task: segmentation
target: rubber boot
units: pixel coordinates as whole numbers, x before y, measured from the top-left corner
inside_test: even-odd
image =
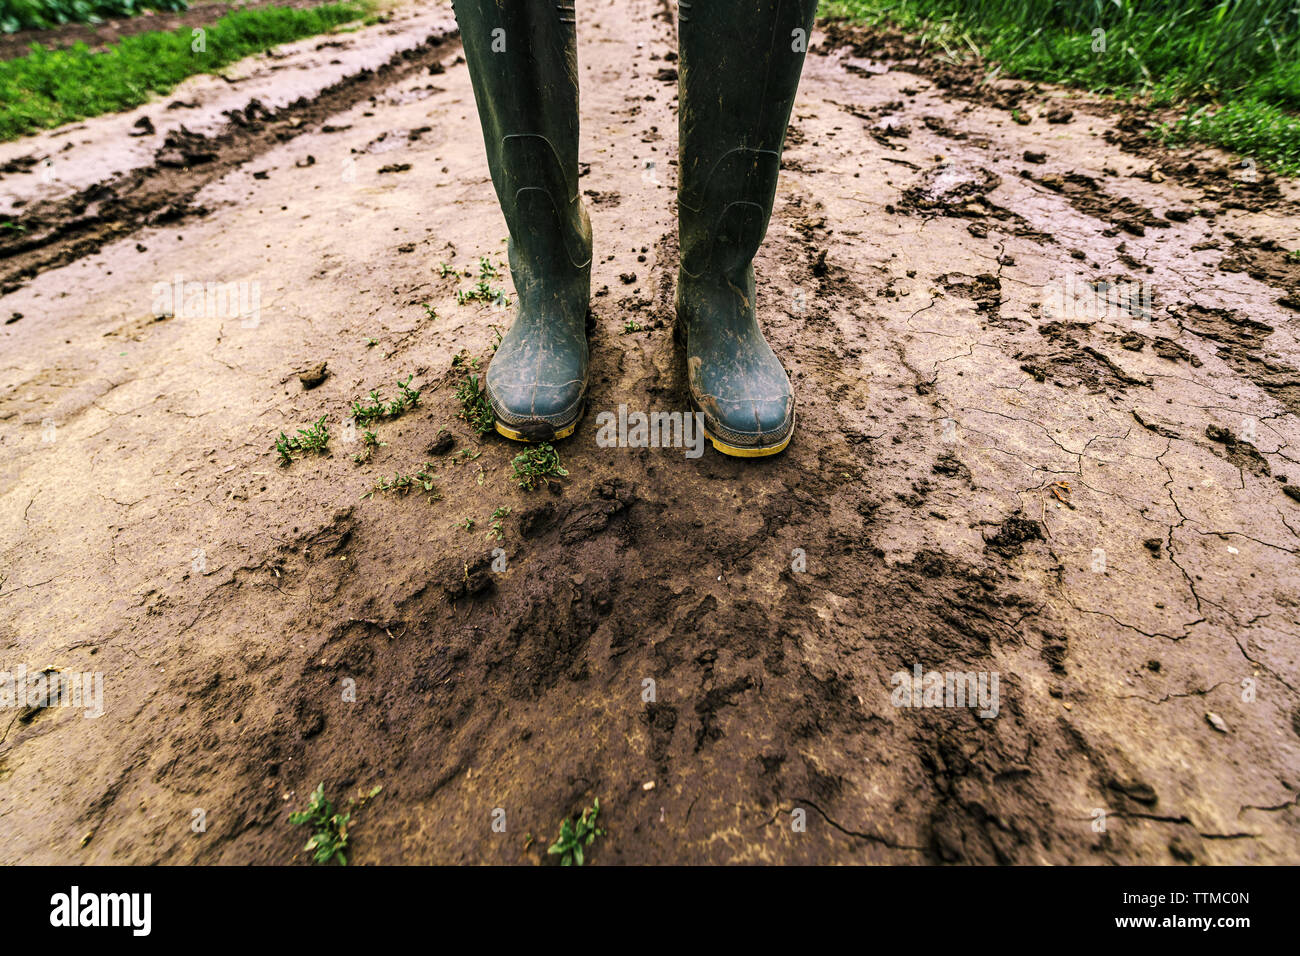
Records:
[[[795,406],[788,375],[759,330],[756,316],[755,281],[752,261],[765,236],[774,199],[782,148],[816,8],[816,0],[683,0],[679,5],[679,235],[681,256],[677,292],[677,332],[685,347],[690,398],[716,450],[729,455],[752,457],[775,454],[787,447],[794,430]]]
[[[574,3],[455,0],[454,7],[483,131],[489,170],[509,231],[509,263],[517,296],[516,318],[498,346],[486,375],[486,391],[501,435],[520,441],[550,441],[572,435],[585,406],[588,381],[588,347],[584,328],[590,292],[591,229],[578,189],[578,89]]]

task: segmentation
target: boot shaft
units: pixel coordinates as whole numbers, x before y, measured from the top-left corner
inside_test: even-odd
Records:
[[[590,225],[580,199],[578,184],[578,80],[573,2],[517,2],[513,0],[455,0],[454,7],[482,128],[490,173],[510,234],[512,272],[521,296],[539,272],[580,270],[589,266],[591,255]]]
[[[774,198],[784,138],[797,89],[816,8],[816,0],[682,0],[679,18],[679,231],[682,269],[692,276],[712,272],[742,279],[765,234]]]

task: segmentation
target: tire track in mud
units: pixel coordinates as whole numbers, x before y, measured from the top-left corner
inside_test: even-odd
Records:
[[[35,202],[14,215],[0,215],[0,295],[16,291],[40,273],[91,256],[109,243],[134,234],[145,227],[178,224],[190,218],[206,216],[211,211],[193,201],[200,190],[271,149],[317,129],[323,121],[421,71],[441,68],[442,61],[458,50],[458,35],[450,31],[430,34],[419,46],[402,50],[375,70],[365,69],[327,87],[311,99],[301,98],[283,109],[269,109],[256,97],[243,108],[225,112],[230,123],[216,135],[203,135],[178,127],[155,153],[153,165],[131,169],[62,198]]]

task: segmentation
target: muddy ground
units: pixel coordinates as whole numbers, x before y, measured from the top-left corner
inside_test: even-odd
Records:
[[[592,411],[561,449],[569,479],[532,493],[515,487],[509,463],[520,448],[457,419],[458,354],[485,364],[508,312],[455,298],[482,256],[503,262],[505,228],[488,181],[468,77],[443,6],[414,4],[362,32],[294,45],[218,80],[194,79],[167,101],[2,147],[0,398],[0,667],[104,673],[103,717],[58,708],[0,711],[0,862],[306,863],[290,814],[320,781],[337,798],[384,786],[355,816],[354,863],[540,863],[562,817],[600,799],[606,834],[589,852],[591,862],[1300,863],[1300,365],[1297,188],[1212,151],[1161,152],[1144,136],[1151,117],[1057,89],[1007,82],[921,56],[905,41],[825,24],[813,38],[767,242],[757,258],[760,316],[797,389],[800,428],[786,453],[760,462],[595,444],[595,412],[685,409],[681,356],[671,334],[675,246],[675,23],[662,5],[636,0],[579,9],[585,195],[595,234]],[[892,675],[916,667],[999,676],[997,716],[964,707],[894,707]],[[344,424],[349,402],[411,375],[422,390],[420,407],[375,429],[383,443],[366,460]],[[167,310],[154,287],[181,278],[258,291],[256,308]],[[326,415],[332,451],[278,466],[274,438]],[[429,463],[436,490],[367,495],[379,479]],[[492,513],[511,508],[495,541]]]

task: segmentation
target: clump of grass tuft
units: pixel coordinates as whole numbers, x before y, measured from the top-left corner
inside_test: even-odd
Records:
[[[500,541],[504,539],[504,519],[510,514],[512,509],[506,506],[502,506],[495,509],[491,516],[489,530],[487,534],[488,537]]]
[[[391,480],[381,476],[373,490],[362,497],[370,497],[377,492],[393,492],[401,495],[418,488],[430,493],[430,501],[436,500],[441,497],[435,489],[434,480],[437,476],[432,470],[434,466],[430,463],[426,463],[419,471],[413,474],[396,473]]]
[[[367,425],[376,421],[397,418],[409,410],[418,406],[420,401],[420,390],[411,388],[412,374],[404,381],[398,381],[399,397],[390,402],[385,402],[380,396],[377,390],[373,390],[368,394],[369,404],[364,404],[358,400],[354,400],[351,407],[351,416],[358,425]]]
[[[357,464],[362,464],[368,461],[376,448],[387,445],[387,443],[379,440],[377,434],[370,430],[364,430],[362,437],[363,448],[362,452],[352,455],[352,461]]]
[[[555,843],[547,849],[548,854],[559,856],[561,866],[584,865],[585,859],[584,850],[592,844],[597,837],[605,835],[605,830],[597,826],[597,819],[600,809],[599,798],[593,800],[593,806],[586,808],[576,822],[567,817],[562,821],[559,834]]]
[[[503,289],[493,287],[488,281],[499,277],[498,267],[493,264],[488,257],[480,257],[478,261],[478,281],[468,290],[457,289],[455,296],[458,305],[476,301],[493,304],[502,307],[509,307],[510,301]],[[469,269],[464,273],[468,276],[472,275]],[[448,274],[444,270],[443,275]]]
[[[509,306],[509,300],[503,289],[491,287],[486,279],[481,279],[468,290],[457,290],[455,296],[458,305],[463,305],[467,302],[479,301],[504,306]]]
[[[476,375],[471,374],[466,376],[456,390],[456,397],[462,406],[459,416],[469,424],[477,434],[484,435],[492,431],[495,423],[495,417],[486,395],[485,389]]]
[[[305,852],[312,853],[316,863],[336,862],[347,866],[347,860],[343,851],[348,847],[348,828],[353,810],[362,806],[382,790],[382,785],[378,785],[356,799],[350,800],[348,812],[344,813],[338,812],[333,803],[323,795],[323,781],[312,793],[306,810],[292,813],[289,818],[292,825],[309,825],[313,831],[304,848]]]
[[[457,370],[466,371],[478,369],[480,364],[479,359],[471,355],[466,351],[463,350],[452,358],[452,369]]]
[[[549,485],[551,479],[566,477],[569,473],[562,465],[557,451],[548,443],[541,443],[526,450],[515,457],[512,462],[514,476],[518,481],[519,487],[525,490],[532,490],[542,484]]]
[[[1163,140],[1176,143],[1194,141],[1213,144],[1243,155],[1255,157],[1262,163],[1285,175],[1300,176],[1300,119],[1287,114],[1277,107],[1252,98],[1241,100],[1234,100],[1216,108],[1203,106],[1192,110],[1175,123],[1161,128],[1157,133]]]
[[[328,448],[329,432],[325,422],[327,416],[323,416],[306,429],[298,429],[296,436],[289,436],[281,432],[275,443],[275,450],[280,456],[279,464],[286,467],[292,463],[294,453],[323,452]]]

